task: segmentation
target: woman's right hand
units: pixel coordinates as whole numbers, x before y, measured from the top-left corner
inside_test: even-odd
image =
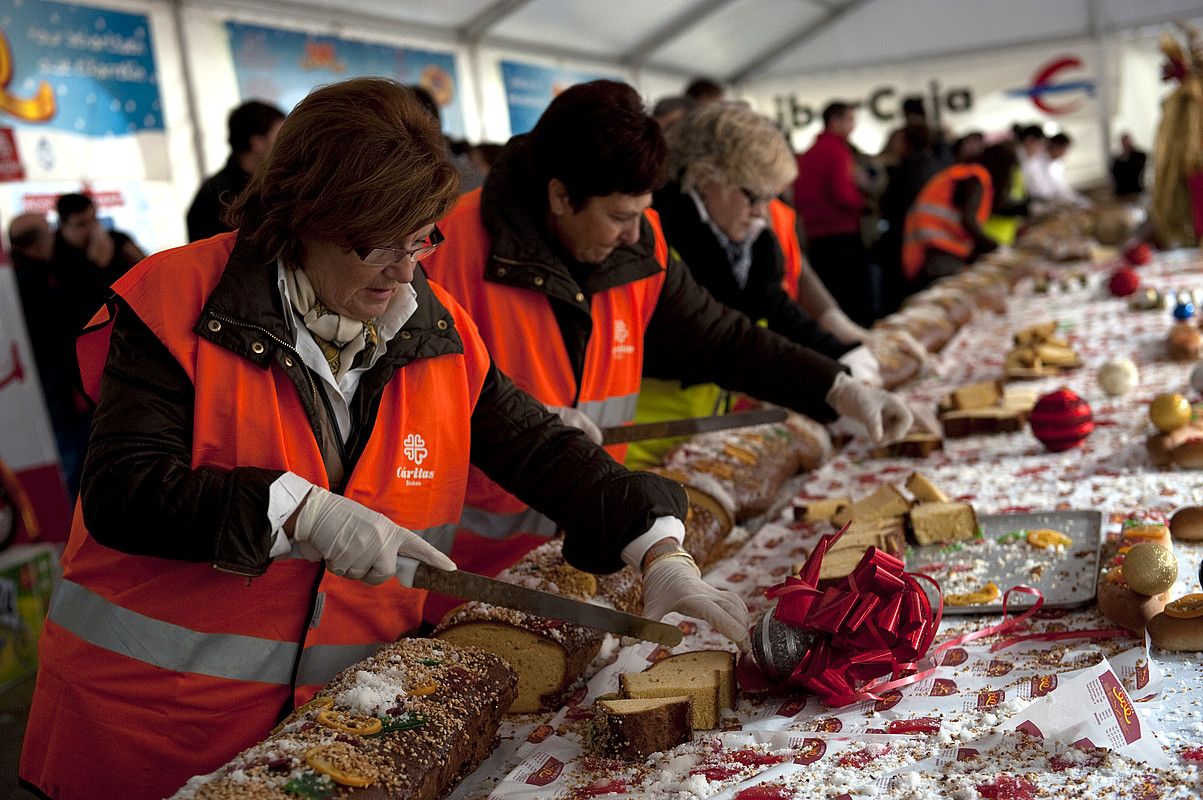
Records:
[[[306,496],[295,516],[293,536],[302,555],[313,560],[325,560],[328,569],[336,575],[375,584],[383,583],[396,575],[398,556],[405,556],[444,570],[453,570],[457,567],[450,558],[412,532],[394,523],[385,516],[357,502],[315,486]]]

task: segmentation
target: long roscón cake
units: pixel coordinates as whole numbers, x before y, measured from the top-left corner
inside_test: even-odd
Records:
[[[516,676],[506,663],[490,653],[427,639],[404,639],[382,648],[376,655],[343,671],[309,703],[296,709],[266,740],[244,751],[213,773],[192,778],[170,800],[260,800],[264,798],[330,797],[363,800],[431,800],[445,796],[466,775],[473,771],[494,748],[499,722],[515,696]]]

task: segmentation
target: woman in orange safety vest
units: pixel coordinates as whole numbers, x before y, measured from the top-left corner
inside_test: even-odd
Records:
[[[420,624],[426,594],[392,581],[399,555],[454,570],[442,551],[460,517],[470,463],[563,525],[568,559],[583,570],[614,571],[626,547],[654,523],[681,526],[687,505],[681,487],[657,476],[631,474],[515,387],[493,364],[473,322],[447,292],[427,280],[416,265],[442,242],[435,224],[458,197],[458,178],[437,125],[409,90],[389,80],[364,78],[324,87],[302,101],[284,123],[272,151],[230,211],[240,230],[146,258],[114,286],[114,299],[80,343],[82,373],[99,403],[63,570],[39,647],[40,667],[19,770],[23,785],[49,798],[161,798],[266,736],[278,720],[339,672]]]

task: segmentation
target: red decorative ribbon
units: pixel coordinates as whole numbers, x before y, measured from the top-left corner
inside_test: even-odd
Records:
[[[935,637],[942,614],[942,598],[934,611],[918,580],[930,580],[940,596],[938,584],[926,576],[907,573],[903,561],[877,548],[869,548],[852,573],[824,591],[817,586],[822,560],[834,542],[843,534],[847,526],[834,534],[823,536],[804,564],[799,577],[788,577],[785,582],[767,590],[766,597],[779,599],[774,614],[780,621],[816,636],[815,642],[796,666],[784,685],[810,690],[832,706],[844,706],[861,699],[876,698],[872,690],[885,690],[889,684],[867,687],[860,684],[885,676],[897,676],[911,669],[927,652]]]

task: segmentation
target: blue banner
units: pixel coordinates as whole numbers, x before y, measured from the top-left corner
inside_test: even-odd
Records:
[[[421,85],[429,91],[441,108],[444,131],[455,138],[464,138],[464,118],[454,53],[422,50],[368,43],[331,36],[316,36],[298,32],[227,22],[231,50],[241,97],[245,100],[256,99],[273,102],[288,111],[316,86],[362,76],[388,77],[409,85]]]
[[[555,96],[572,85],[602,79],[625,80],[621,77],[550,67],[530,63],[502,60],[500,64],[510,123],[511,135],[525,133],[532,129],[540,116]]]
[[[43,0],[0,0],[0,120],[17,128],[51,129],[91,137],[123,136],[144,131],[164,131],[162,108],[147,16]]]

